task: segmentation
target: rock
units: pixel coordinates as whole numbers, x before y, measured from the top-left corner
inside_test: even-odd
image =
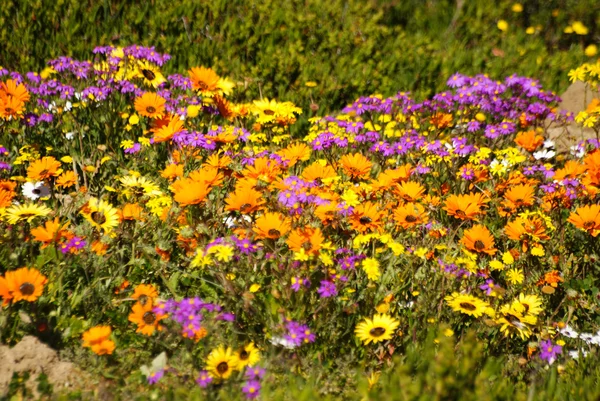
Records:
[[[592,129],[586,128],[582,128],[574,122],[564,127],[557,126],[553,123],[549,125],[548,132],[548,138],[556,142],[556,148],[559,153],[564,152],[568,152],[571,147],[584,140],[592,138],[596,138],[596,134]],[[576,116],[580,111],[585,110],[593,98],[600,98],[600,92],[590,90],[584,82],[576,81],[560,96],[562,100],[559,106],[559,110],[571,112]]]
[[[8,388],[14,373],[21,374],[25,372],[30,372],[30,378],[27,385],[37,399],[39,395],[37,392],[37,378],[41,373],[45,373],[48,378],[48,382],[53,385],[55,391],[71,386],[79,381],[80,374],[76,367],[71,363],[60,360],[56,351],[32,336],[25,336],[19,343],[12,348],[0,345],[0,398],[4,396],[8,393]]]

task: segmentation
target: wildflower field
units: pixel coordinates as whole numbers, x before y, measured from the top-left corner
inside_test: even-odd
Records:
[[[7,44],[0,54],[0,399],[279,400],[597,400],[600,396],[600,63],[600,8],[593,2],[497,2],[492,10],[484,2],[305,2],[286,5],[225,2],[157,2],[136,9],[106,0],[103,5],[66,2],[15,2],[0,6],[1,36]],[[51,364],[29,371],[13,369],[25,357],[7,356],[33,337],[57,353]],[[579,112],[562,109],[559,93],[574,83],[583,87]],[[51,375],[54,367],[70,365],[62,380]]]

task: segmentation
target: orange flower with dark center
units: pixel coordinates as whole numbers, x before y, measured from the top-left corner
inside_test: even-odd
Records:
[[[534,152],[544,141],[543,136],[537,134],[535,130],[531,130],[524,132],[519,132],[516,136],[514,140],[516,144],[520,146],[526,150],[530,152]]]
[[[261,210],[265,202],[262,198],[262,194],[259,192],[251,188],[236,188],[235,192],[229,195],[229,196],[226,200],[226,205],[225,210],[230,211],[238,211],[243,214],[249,214]]]
[[[478,220],[478,216],[486,213],[482,209],[488,201],[481,193],[471,193],[467,194],[461,195],[450,194],[446,200],[443,210],[445,210],[449,215],[462,220]]]
[[[325,205],[320,205],[316,208],[314,213],[316,217],[320,219],[322,224],[325,226],[332,224],[335,220],[337,215],[338,210],[336,205],[333,201]]]
[[[329,165],[323,166],[320,162],[315,162],[304,168],[301,177],[305,180],[311,182],[315,182],[320,185],[324,180],[333,178],[337,176],[336,171]]]
[[[351,155],[344,155],[340,160],[340,164],[345,173],[353,178],[353,179],[360,178],[369,174],[373,165],[373,163],[360,153],[356,153]]]
[[[139,301],[133,305],[132,310],[128,318],[130,322],[134,323],[138,326],[136,332],[149,336],[153,334],[155,330],[161,330],[164,328],[159,324],[160,320],[167,318],[168,315],[158,315],[153,310],[154,307],[152,302],[147,302],[143,306]]]
[[[504,231],[508,238],[522,243],[523,252],[526,252],[530,245],[530,243],[536,244],[542,241],[548,240],[550,238],[546,233],[546,225],[543,219],[538,216],[529,216],[525,217],[518,217],[506,224]]]
[[[27,170],[27,176],[30,180],[35,181],[41,181],[46,180],[51,177],[54,177],[60,174],[61,163],[54,158],[55,157],[44,157],[41,159],[37,160],[30,165]]]
[[[506,209],[510,211],[514,211],[521,207],[527,207],[532,206],[534,201],[535,187],[531,185],[526,184],[522,184],[510,188],[505,192],[504,196],[504,200],[501,205]]]
[[[394,214],[394,219],[397,225],[404,229],[408,229],[419,225],[427,223],[429,220],[429,215],[421,204],[415,203],[408,203],[404,205],[395,209]]]
[[[267,212],[259,217],[255,222],[253,230],[257,237],[261,239],[271,239],[276,240],[285,235],[290,231],[291,225],[290,219],[279,213]]]
[[[154,304],[154,300],[158,297],[158,293],[154,285],[150,284],[140,284],[135,287],[133,295],[131,297],[139,302],[143,307],[148,303],[152,305]]]
[[[471,228],[464,231],[461,243],[468,249],[480,253],[485,253],[489,255],[493,255],[498,251],[494,246],[494,238],[486,227],[482,225],[476,225]]]
[[[270,159],[267,157],[261,157],[254,160],[254,164],[251,166],[247,166],[241,173],[242,176],[255,180],[259,180],[268,183],[272,182],[277,176],[280,172],[280,168],[275,161]]]
[[[421,184],[417,182],[413,181],[408,181],[400,184],[396,187],[395,192],[400,197],[407,202],[415,202],[419,201],[425,192],[425,187]]]
[[[68,223],[61,224],[58,217],[53,220],[50,220],[45,222],[44,226],[41,226],[31,229],[31,234],[33,235],[34,239],[43,243],[41,249],[45,248],[52,243],[58,243],[62,238],[66,238],[68,236],[68,232],[66,229]]]
[[[286,242],[290,249],[298,253],[302,249],[308,254],[317,255],[321,249],[324,239],[323,235],[320,228],[314,228],[309,227],[302,229],[297,229],[291,232]]]
[[[595,238],[600,232],[600,205],[590,205],[588,206],[578,207],[575,211],[571,213],[567,221],[571,223],[580,229],[586,231]]]
[[[204,94],[208,94],[218,89],[218,83],[220,78],[215,71],[209,68],[201,67],[195,67],[188,70],[188,71],[192,84],[192,88]]]
[[[134,104],[135,110],[141,115],[146,117],[155,119],[157,118],[161,118],[165,109],[166,100],[158,94],[151,92],[146,92],[141,96],[136,98]]]
[[[208,166],[204,166],[199,170],[193,171],[189,173],[189,178],[197,181],[205,183],[211,187],[220,185],[223,181],[224,175],[216,168]]]
[[[13,298],[13,302],[17,302],[23,300],[30,302],[36,301],[43,293],[44,286],[47,282],[47,278],[36,269],[32,268],[30,269],[25,267],[12,271],[6,272],[5,276],[6,282],[9,292]]]
[[[353,229],[361,233],[368,231],[377,231],[381,228],[382,222],[382,213],[376,209],[378,207],[370,202],[366,202],[355,207],[352,213],[349,217],[350,224]]]
[[[0,116],[4,119],[15,119],[21,117],[23,113],[25,107],[25,103],[16,98],[12,97],[8,97],[4,99],[0,99]]]
[[[155,143],[159,143],[168,141],[172,139],[175,134],[184,130],[184,125],[182,120],[178,116],[174,115],[165,115],[164,117],[155,119],[150,130],[154,134],[153,138]]]
[[[56,183],[56,187],[61,188],[67,188],[72,186],[76,184],[78,179],[77,174],[73,171],[69,170],[64,172],[57,178]]]

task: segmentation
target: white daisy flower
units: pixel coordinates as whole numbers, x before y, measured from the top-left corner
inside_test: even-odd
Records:
[[[40,181],[41,182],[27,182],[23,185],[22,190],[22,194],[26,197],[31,200],[36,200],[42,197],[46,197],[50,196],[50,190],[48,186],[44,182]]]
[[[543,149],[543,150],[535,152],[533,155],[536,160],[545,159],[550,159],[554,157],[556,153],[556,152],[551,150]]]

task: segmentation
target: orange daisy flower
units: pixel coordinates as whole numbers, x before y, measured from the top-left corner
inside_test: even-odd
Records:
[[[143,306],[149,303],[153,305],[156,298],[158,298],[158,293],[155,286],[151,284],[140,284],[135,287],[132,298],[136,300]]]
[[[261,210],[265,202],[262,198],[262,194],[259,192],[251,188],[236,188],[235,192],[229,195],[229,196],[226,200],[226,205],[225,210],[230,211],[238,211],[243,214],[249,214]]]
[[[407,202],[415,202],[419,201],[425,192],[425,187],[421,184],[417,182],[413,181],[407,181],[399,184],[394,192]]]
[[[571,223],[580,229],[586,231],[595,238],[600,232],[600,205],[590,205],[588,206],[578,207],[575,211],[571,213],[567,221]]]
[[[446,200],[443,210],[445,210],[449,215],[462,220],[477,220],[479,215],[486,213],[482,208],[488,201],[481,193],[468,193],[470,194],[460,195],[450,194]]]
[[[507,210],[510,211],[514,211],[521,207],[528,207],[533,205],[534,201],[535,187],[531,185],[527,184],[522,184],[510,188],[505,192],[504,197],[505,198],[501,205]]]
[[[259,217],[256,221],[253,230],[256,234],[258,238],[266,239],[267,238],[276,240],[290,231],[291,225],[290,219],[279,213],[267,212]]]
[[[224,98],[216,94],[213,98],[214,103],[220,115],[224,118],[230,121],[236,117],[236,113],[233,107],[230,102],[229,102]]]
[[[315,182],[320,185],[324,180],[332,178],[337,176],[336,171],[329,165],[323,166],[320,162],[315,162],[304,168],[301,177],[305,180],[311,182]]]
[[[52,243],[58,243],[62,238],[66,238],[68,236],[68,232],[66,229],[68,223],[61,224],[58,217],[53,220],[46,221],[44,225],[31,229],[31,234],[33,235],[34,239],[43,243],[41,247],[42,249],[47,247]]]
[[[542,218],[538,216],[529,216],[524,218],[518,217],[506,224],[504,231],[508,238],[522,243],[523,252],[526,252],[530,245],[532,243],[536,244],[541,241],[547,240],[550,238],[546,233],[546,225]]]
[[[320,228],[316,228],[306,227],[308,228],[293,230],[286,242],[290,249],[298,253],[302,248],[308,254],[317,255],[321,249],[324,239],[323,235]]]
[[[67,188],[72,186],[76,184],[78,179],[77,174],[73,171],[69,170],[64,172],[57,178],[56,183],[56,187],[59,188]]]
[[[340,164],[345,173],[350,176],[354,179],[359,178],[365,176],[369,174],[373,165],[373,163],[360,153],[356,153],[351,155],[348,154],[343,156],[340,160]]]
[[[164,142],[171,140],[176,133],[180,132],[184,129],[184,125],[182,120],[178,116],[174,115],[165,115],[164,117],[155,119],[150,130],[154,134],[153,138],[155,143],[159,143]]]
[[[115,343],[111,340],[109,340],[112,330],[110,326],[97,326],[90,329],[83,333],[83,346],[91,348],[92,351],[98,355],[112,354],[115,348]]]
[[[292,167],[299,161],[304,161],[309,160],[311,154],[311,150],[306,144],[300,143],[296,143],[287,147],[279,152],[280,156],[284,159],[288,161],[288,167]]]
[[[5,277],[8,289],[13,299],[13,302],[17,302],[23,300],[30,302],[36,301],[43,293],[44,286],[47,282],[47,278],[36,269],[24,267],[13,271],[6,272]]]
[[[129,204],[125,204],[123,208],[118,210],[119,221],[129,220],[127,221],[142,220],[142,215],[143,209],[139,205],[135,204],[127,203]]]
[[[429,220],[429,215],[421,204],[415,203],[408,203],[404,205],[395,209],[394,214],[394,219],[397,225],[404,229],[408,229],[419,225],[427,223]]]
[[[205,182],[196,180],[189,178],[183,178],[174,182],[171,186],[171,191],[174,192],[174,200],[180,204],[178,205],[184,206],[202,203],[206,198],[211,189],[211,187]]]
[[[494,246],[494,238],[486,227],[482,225],[476,225],[471,228],[464,231],[461,243],[468,249],[480,253],[485,253],[489,255],[493,255],[498,251]]]
[[[537,134],[535,130],[531,130],[524,132],[519,132],[516,136],[514,140],[515,143],[530,152],[534,152],[544,141],[543,136]]]
[[[25,103],[16,98],[12,97],[8,97],[4,99],[0,98],[0,117],[7,120],[11,118],[15,119],[21,117],[23,113],[25,107]]]
[[[128,318],[130,322],[134,323],[138,326],[136,332],[149,336],[153,334],[155,330],[161,331],[164,328],[159,324],[160,320],[166,319],[168,315],[157,315],[153,310],[154,307],[152,302],[148,302],[143,306],[139,301],[133,305],[132,310]]]
[[[41,159],[37,160],[30,165],[27,170],[27,177],[32,181],[42,181],[55,176],[59,175],[62,171],[60,168],[62,164],[53,157],[49,156],[50,157],[44,157]]]
[[[353,229],[361,233],[368,231],[378,231],[382,224],[382,213],[378,211],[376,206],[370,202],[367,202],[355,207],[349,218],[352,229]]]
[[[165,169],[161,171],[161,177],[168,179],[173,180],[179,177],[183,177],[184,170],[183,165],[184,164],[169,164]]]
[[[30,95],[27,90],[25,85],[14,80],[10,79],[5,82],[0,83],[0,99],[14,98],[21,102],[25,103],[30,100]]]
[[[320,219],[321,223],[325,226],[332,224],[336,218],[338,208],[334,202],[331,202],[325,205],[320,205],[316,208],[314,213],[316,217]]]
[[[136,98],[134,104],[135,110],[141,115],[150,118],[161,118],[163,113],[165,109],[166,100],[159,95],[153,92],[146,92],[141,96]]]
[[[218,83],[220,78],[215,71],[209,68],[201,67],[195,67],[188,70],[193,89],[198,91],[203,94],[210,94],[218,89]]]

